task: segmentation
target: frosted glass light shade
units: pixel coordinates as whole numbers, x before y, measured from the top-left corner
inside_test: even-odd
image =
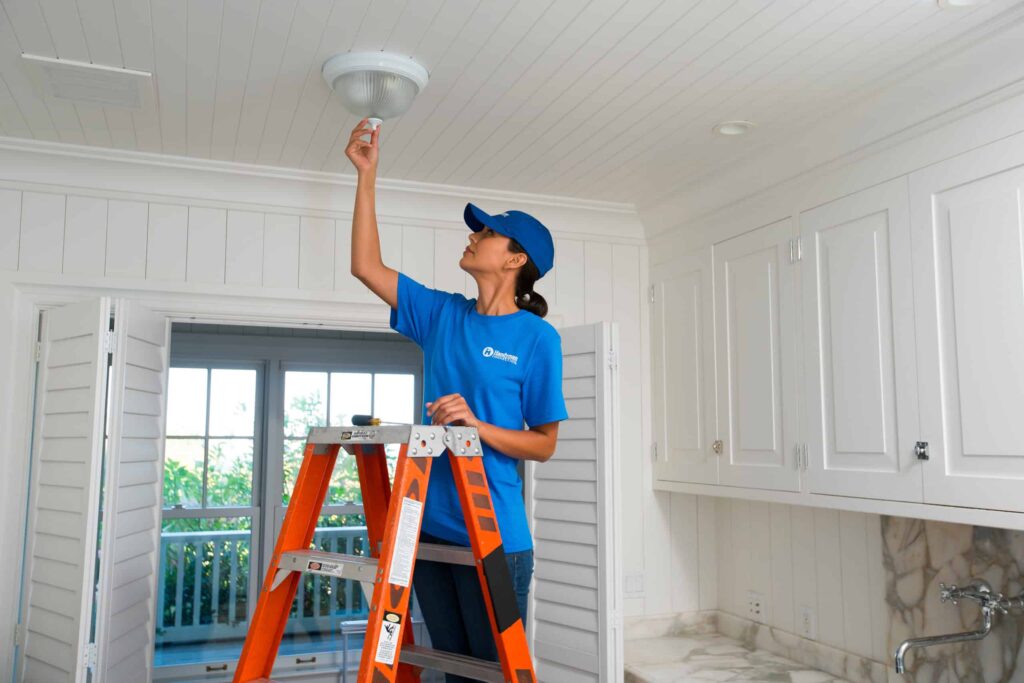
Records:
[[[428,75],[425,69],[411,59],[385,53],[347,53],[334,56],[325,62],[322,71],[323,78],[340,99],[343,105],[353,115],[370,118],[375,127],[379,120],[395,117],[407,112],[416,96],[427,85]]]

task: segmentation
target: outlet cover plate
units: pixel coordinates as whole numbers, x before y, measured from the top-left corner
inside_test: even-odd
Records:
[[[810,639],[816,639],[817,635],[816,613],[814,608],[808,605],[800,605],[798,609],[797,620],[797,632],[803,637]]]
[[[764,593],[751,589],[747,591],[747,613],[749,618],[755,621],[762,623],[766,623],[766,607]]]

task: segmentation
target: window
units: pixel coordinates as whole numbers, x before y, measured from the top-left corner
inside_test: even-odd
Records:
[[[416,346],[394,334],[344,333],[352,338],[316,339],[286,330],[224,328],[174,325],[168,397],[156,666],[159,680],[190,680],[236,660],[302,461],[306,436],[310,427],[349,424],[354,414],[371,414],[389,422],[418,422],[418,392],[423,357]],[[365,617],[369,610],[358,583],[311,575],[303,577],[279,653],[279,667],[316,655],[318,667],[334,656],[340,661],[340,621]],[[312,545],[332,553],[363,554],[367,545],[355,459],[343,452],[338,461]],[[394,469],[399,446],[388,446],[390,470]],[[348,659],[358,662],[359,652],[353,652]],[[357,637],[349,647],[362,648]]]
[[[211,365],[171,367],[169,375],[163,492],[163,516],[160,555],[161,568],[157,608],[156,666],[203,657],[201,642],[209,644],[244,637],[252,596],[257,588],[250,568],[254,549],[253,530],[258,510],[253,499],[257,458],[260,366]]]

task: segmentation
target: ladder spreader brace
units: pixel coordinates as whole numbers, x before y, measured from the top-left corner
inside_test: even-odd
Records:
[[[420,669],[429,668],[492,683],[537,683],[486,479],[478,430],[472,427],[415,424],[313,428],[309,432],[299,473],[233,679],[235,683],[268,681],[303,572],[359,581],[371,603],[357,683],[418,683]],[[413,572],[417,558],[476,567],[500,661],[495,663],[415,645],[408,615]],[[310,547],[340,448],[356,458],[369,543],[369,557],[324,552]],[[448,455],[471,543],[469,548],[418,542],[432,459]],[[393,486],[388,473],[384,445],[400,443]]]

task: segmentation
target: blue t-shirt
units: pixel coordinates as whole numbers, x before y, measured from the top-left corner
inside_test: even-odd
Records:
[[[502,428],[518,430],[568,418],[562,390],[562,362],[561,339],[554,327],[526,309],[504,315],[483,315],[476,311],[476,299],[467,299],[461,294],[432,289],[399,272],[397,307],[391,309],[390,326],[422,347],[424,358],[424,390],[422,424],[431,424],[425,403],[456,392],[465,398],[469,408],[479,420]],[[516,460],[483,443],[484,466],[505,551],[516,552],[533,548]],[[433,459],[422,527],[429,534],[466,546],[470,544],[448,456]]]

